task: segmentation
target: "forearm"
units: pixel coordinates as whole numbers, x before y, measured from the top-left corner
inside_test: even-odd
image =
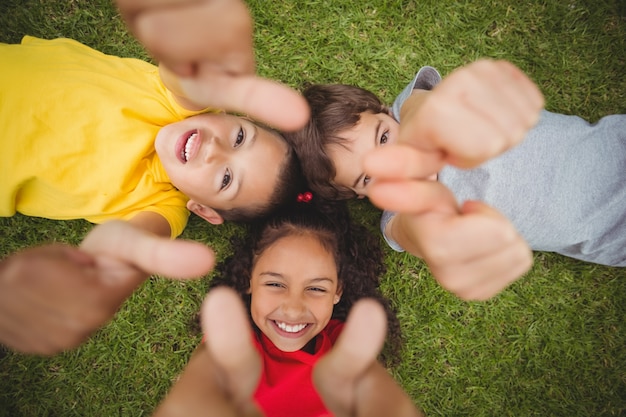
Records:
[[[168,221],[160,213],[145,211],[139,213],[129,220],[130,224],[141,229],[162,237],[171,237],[171,228]]]
[[[116,0],[117,7],[122,17],[133,31],[134,21],[136,16],[145,11],[150,11],[184,6],[206,1],[208,0]]]
[[[358,392],[356,402],[356,414],[360,417],[379,416],[388,415],[396,417],[419,417],[423,415],[406,393],[379,362],[374,362],[366,371],[364,375],[359,382]]]
[[[102,316],[96,310],[100,300],[100,290],[94,268],[95,262],[89,255],[70,245],[57,244],[34,247],[20,251],[0,261],[0,343],[17,351],[28,354],[51,355],[77,346],[84,340],[110,316],[106,310]]]

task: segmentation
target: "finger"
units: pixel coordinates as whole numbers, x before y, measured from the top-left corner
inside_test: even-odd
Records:
[[[510,81],[505,81],[505,84],[509,85],[513,85],[523,92],[529,107],[533,109],[540,109],[544,107],[545,101],[543,94],[539,88],[527,75],[514,65],[512,63],[505,61],[497,61],[498,65],[500,65],[504,74],[507,76]]]
[[[458,209],[455,197],[444,185],[436,181],[426,180],[398,181],[399,182],[373,180],[368,191],[368,197],[374,204],[380,208],[397,212],[413,214],[420,214],[433,211],[441,213],[456,214]]]
[[[237,408],[219,380],[217,366],[211,354],[205,344],[201,344],[194,353],[183,371],[166,397],[159,405],[152,417],[260,417],[261,415],[257,409],[253,407],[249,410],[241,410]]]
[[[529,129],[537,122],[543,103],[543,98],[537,87],[518,69],[511,64],[503,61],[481,60],[456,70],[437,86],[425,102],[417,116],[407,121],[400,134],[399,141],[404,141],[424,149],[439,149],[446,154],[445,159],[447,163],[463,168],[473,167],[503,152],[521,141]],[[419,134],[421,138],[418,144],[411,134]]]
[[[280,130],[289,131],[296,130],[304,126],[308,120],[310,111],[306,100],[296,91],[284,85],[271,80],[253,76],[234,76],[225,74],[209,76],[204,76],[201,81],[181,78],[180,83],[186,94],[193,101],[203,103],[210,99],[211,106],[246,114],[255,119],[265,123]]]
[[[437,128],[428,129],[422,128],[421,136],[422,140],[413,146],[425,149],[429,148],[436,149],[441,153],[440,167],[445,163],[462,168],[471,168],[502,152],[509,147],[508,132],[503,132],[493,121],[491,116],[477,110],[468,100],[474,100],[473,96],[466,96],[450,98],[445,96],[440,91],[432,94],[419,116],[418,124],[433,126]],[[399,143],[412,143],[417,139],[412,136],[412,129],[402,130],[399,139]]]
[[[435,216],[424,216],[416,221],[415,228],[431,238],[428,246],[422,249],[424,258],[428,264],[434,277],[447,290],[466,300],[484,300],[495,295],[521,276],[532,266],[532,253],[527,244],[506,218],[496,210],[481,202],[469,201],[462,206],[462,216],[441,220]],[[448,262],[452,258],[456,262]]]
[[[59,353],[62,349],[51,345],[46,337],[40,337],[39,322],[33,323],[25,323],[23,319],[24,312],[14,310],[15,304],[9,300],[1,300],[3,305],[0,314],[0,344],[18,352],[27,354],[48,355]]]
[[[469,262],[473,259],[483,257],[503,246],[522,240],[517,231],[507,218],[494,209],[482,204],[479,210],[451,215],[442,215],[438,213],[426,213],[411,219],[414,229],[429,237],[430,243],[424,250],[423,256],[426,260],[439,264],[447,264],[449,259],[455,259],[458,263]],[[474,202],[475,207],[482,203]],[[463,207],[468,207],[467,202]]]
[[[381,306],[373,300],[362,300],[353,306],[344,328],[333,349],[316,364],[313,371],[313,381],[318,392],[329,410],[336,416],[346,416],[353,415],[360,404],[356,404],[359,379],[368,368],[375,362],[384,342],[386,331],[386,318],[385,313]]]
[[[110,319],[119,304],[107,302],[113,292],[103,286],[97,278],[94,260],[87,254],[76,248],[65,245],[57,244],[30,248],[15,254],[3,261],[2,276],[0,283],[0,313],[3,319],[8,318],[17,326],[13,332],[27,341],[19,349],[30,353],[51,354],[77,346],[94,330]]]
[[[81,243],[81,248],[91,254],[104,254],[126,262],[149,274],[158,274],[173,278],[192,278],[201,276],[210,271],[214,264],[214,253],[207,247],[197,242],[170,239],[157,236],[133,226],[123,221],[110,221],[94,228]]]
[[[251,332],[246,313],[241,301],[235,292],[226,288],[215,288],[207,295],[201,308],[201,321],[205,340],[196,350],[182,374],[166,398],[159,406],[154,416],[161,417],[260,417],[261,413],[251,400],[261,372],[261,361],[251,341]]]
[[[446,109],[451,116],[460,112],[465,115],[466,122],[460,120],[459,124],[474,133],[473,141],[462,141],[467,146],[473,145],[478,148],[484,143],[492,143],[495,147],[490,154],[486,153],[483,160],[496,155],[520,142],[531,127],[537,123],[542,104],[540,92],[521,71],[511,64],[505,61],[480,60],[450,76],[449,82],[455,81],[455,85],[441,85],[443,94],[456,95],[457,99],[450,102]],[[464,88],[455,88],[460,84]],[[473,132],[474,126],[478,131]],[[448,140],[455,140],[451,136]]]
[[[540,116],[540,112],[544,105],[543,96],[537,86],[518,68],[506,61],[495,61],[490,73],[496,81],[489,91],[498,95],[490,104],[496,107],[491,111],[487,110],[487,114],[491,114],[494,121],[507,136],[510,141],[510,145],[514,146],[523,140],[528,130],[538,122]],[[499,77],[495,78],[497,73]]]
[[[464,300],[470,300],[483,301],[495,296],[525,274],[532,267],[532,253],[522,240],[508,245],[503,246],[483,257],[473,259],[464,263],[447,265],[442,269],[436,266],[431,268],[433,275],[442,287]]]
[[[134,32],[154,57],[175,71],[179,68],[192,63],[196,65],[208,64],[226,73],[252,75],[255,69],[252,36],[252,19],[243,1],[231,1],[189,2],[182,4],[172,4],[168,7],[151,7],[137,15],[133,22]]]
[[[70,297],[58,298],[50,294],[33,294],[29,291],[21,289],[12,290],[9,297],[0,297],[2,305],[0,313],[0,341],[10,347],[24,353],[44,355],[51,355],[78,346],[88,337],[90,333],[102,324],[100,317],[94,318],[95,314],[91,314],[89,310],[75,308],[76,301]],[[74,296],[81,295],[73,292]]]
[[[205,335],[205,342],[217,365],[223,372],[226,389],[237,406],[246,409],[250,408],[252,397],[255,391],[261,374],[262,366],[260,357],[252,342],[252,331],[250,327],[248,315],[239,296],[231,289],[224,287],[219,287],[210,291],[203,303],[201,311],[203,331]]]
[[[382,348],[386,336],[387,326],[386,314],[382,306],[374,300],[365,299],[358,302],[352,307],[343,330],[332,350],[326,357],[330,364],[345,364],[332,369],[335,374],[346,379],[353,379],[357,377],[375,360]]]
[[[415,179],[425,178],[438,172],[443,167],[444,161],[444,156],[441,152],[435,151],[423,151],[414,146],[407,144],[408,140],[392,145],[379,147],[365,155],[363,162],[364,172],[367,172],[369,176],[378,180],[392,180]]]
[[[503,133],[511,135],[515,129],[523,128],[527,129],[537,121],[539,110],[544,106],[543,97],[537,86],[518,68],[509,62],[501,60],[482,59],[456,70],[439,86],[446,94],[457,95],[473,108],[477,113],[481,113],[486,118],[490,118],[493,124],[499,126]]]

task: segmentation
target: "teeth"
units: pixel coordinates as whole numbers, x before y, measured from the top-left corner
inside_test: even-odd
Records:
[[[197,137],[197,133],[192,133],[188,139],[184,149],[184,160],[187,161],[189,156],[189,153],[192,147],[194,142]]]
[[[284,331],[288,332],[289,333],[295,333],[299,332],[304,329],[307,325],[306,324],[290,325],[280,322],[276,322],[277,326]]]

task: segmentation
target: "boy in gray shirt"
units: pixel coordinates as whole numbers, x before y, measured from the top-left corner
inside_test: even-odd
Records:
[[[303,92],[312,109],[312,119],[304,129],[288,138],[297,150],[312,189],[325,198],[367,197],[386,210],[380,225],[386,240],[394,250],[405,250],[424,259],[442,285],[463,298],[488,298],[516,279],[511,272],[506,278],[497,278],[507,267],[524,264],[503,253],[522,253],[510,248],[511,226],[494,208],[506,216],[533,250],[551,251],[586,261],[615,266],[626,266],[626,115],[607,116],[593,125],[578,117],[542,111],[543,101],[535,85],[508,62],[482,60],[455,71],[443,81],[433,67],[422,68],[389,109],[373,94],[357,87],[341,85],[312,85]],[[485,275],[486,263],[492,266],[492,278],[477,278]]]

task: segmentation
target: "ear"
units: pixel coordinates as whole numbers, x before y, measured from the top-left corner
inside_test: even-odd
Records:
[[[338,287],[334,298],[334,304],[337,304],[340,300],[343,293],[343,289],[342,287]]]
[[[225,220],[215,210],[211,208],[196,202],[193,200],[189,200],[187,204],[187,208],[192,212],[205,220],[210,223],[216,225],[222,224]]]

